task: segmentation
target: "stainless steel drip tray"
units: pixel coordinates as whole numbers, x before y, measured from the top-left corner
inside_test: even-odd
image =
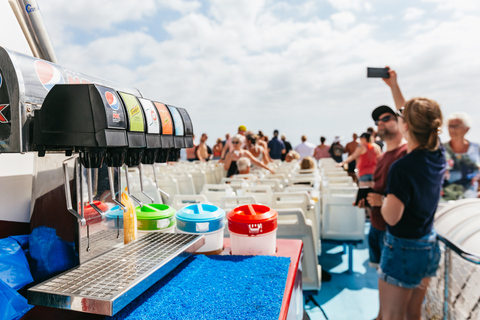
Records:
[[[119,311],[182,262],[205,243],[204,236],[200,235],[163,233],[150,233],[133,242],[92,259],[77,267],[37,285],[28,290],[28,303],[32,304],[111,316]]]

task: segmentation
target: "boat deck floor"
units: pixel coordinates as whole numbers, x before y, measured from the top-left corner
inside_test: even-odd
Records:
[[[319,258],[319,263],[323,269],[329,272],[332,277],[330,281],[326,282],[322,282],[321,290],[317,292],[304,291],[305,305],[305,309],[311,320],[322,320],[326,319],[333,320],[370,319],[375,319],[377,315],[379,306],[378,295],[378,280],[376,269],[368,266],[369,253],[366,237],[363,242],[354,246],[353,255],[353,273],[348,274],[348,254],[343,252],[343,246],[329,243],[322,243],[322,254]],[[367,222],[365,226],[365,233],[367,234],[371,224]]]

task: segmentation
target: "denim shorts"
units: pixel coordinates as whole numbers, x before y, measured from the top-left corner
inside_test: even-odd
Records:
[[[373,175],[371,174],[366,174],[364,175],[363,175],[359,177],[359,181],[366,182],[372,182],[373,180]]]
[[[440,251],[436,231],[432,230],[429,234],[419,239],[404,239],[396,237],[387,232],[385,237],[384,248],[383,247],[378,273],[381,280],[393,285],[409,289],[417,288],[420,285],[423,278],[435,276],[437,271],[440,259]]]

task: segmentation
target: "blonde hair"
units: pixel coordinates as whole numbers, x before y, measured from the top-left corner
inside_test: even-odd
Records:
[[[303,159],[301,162],[301,170],[312,169],[316,168],[315,167],[315,162],[313,158],[309,156],[308,156],[304,158]]]
[[[409,128],[409,131],[412,136],[419,144],[421,148],[425,148],[431,151],[437,150],[439,143],[439,133],[443,123],[443,116],[439,104],[434,100],[426,98],[413,98],[406,102],[403,108],[403,113],[402,115]]]
[[[245,157],[242,157],[238,159],[236,163],[237,164],[237,168],[239,172],[243,172],[247,170],[251,165],[251,163],[250,159]]]

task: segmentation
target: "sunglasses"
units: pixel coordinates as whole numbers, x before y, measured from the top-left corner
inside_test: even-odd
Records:
[[[401,107],[396,113],[397,116],[403,119],[404,118],[403,115],[404,107]]]
[[[232,141],[233,144],[239,144],[241,142],[239,141]]]
[[[448,125],[449,130],[450,129],[454,129],[465,128],[465,126],[460,124],[456,124],[458,125]]]
[[[385,123],[391,120],[393,116],[394,115],[388,115],[375,121],[375,125],[377,125],[381,122],[384,122]]]

